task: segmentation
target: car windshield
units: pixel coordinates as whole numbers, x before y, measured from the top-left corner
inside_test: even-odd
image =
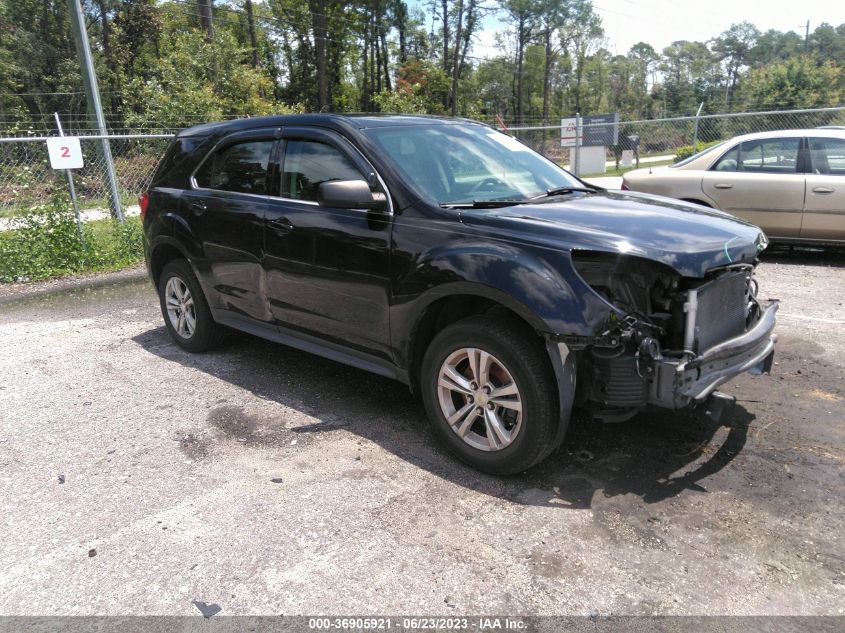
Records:
[[[695,160],[704,155],[714,151],[723,146],[727,141],[723,141],[706,149],[694,154],[685,159],[671,165],[670,164],[670,168],[676,168],[681,167]]]
[[[579,188],[585,186],[570,174],[513,138],[482,125],[434,124],[371,128],[364,132],[393,162],[396,168],[410,185],[424,198],[444,206],[482,201],[505,200],[527,200],[553,189],[572,187]]]

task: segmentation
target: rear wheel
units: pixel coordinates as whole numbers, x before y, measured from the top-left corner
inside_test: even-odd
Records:
[[[448,326],[432,342],[425,356],[421,373],[421,390],[428,415],[438,436],[456,456],[479,470],[500,475],[522,472],[543,459],[554,449],[559,419],[558,400],[553,371],[541,345],[514,323],[483,317],[473,317]]]
[[[212,348],[221,342],[223,337],[223,328],[213,320],[207,301],[189,263],[183,259],[177,259],[166,264],[160,277],[158,286],[161,308],[166,326],[171,336],[178,345],[191,352],[202,352]]]

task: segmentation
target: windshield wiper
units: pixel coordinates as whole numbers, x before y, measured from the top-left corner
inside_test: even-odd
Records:
[[[530,203],[532,199],[522,199],[520,200],[477,200],[470,202],[455,202],[443,203],[439,206],[446,208],[460,208],[474,209],[497,208],[505,207]]]
[[[594,193],[601,191],[603,191],[603,189],[599,187],[570,187],[560,187],[547,190],[547,192],[531,199],[538,199],[571,193],[575,192]]]

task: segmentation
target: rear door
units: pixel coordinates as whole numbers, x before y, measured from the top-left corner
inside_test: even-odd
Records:
[[[702,181],[703,192],[717,203],[719,209],[747,220],[762,228],[769,237],[778,238],[799,237],[801,229],[805,190],[805,175],[800,158],[803,139],[799,137],[787,137],[745,141],[726,152],[704,175]]]
[[[279,194],[267,208],[264,263],[270,311],[278,325],[390,359],[388,311],[390,212],[359,209],[341,209],[322,206],[317,202],[317,190],[321,182],[336,180],[368,180],[373,191],[381,191],[373,168],[345,138],[327,130],[290,127],[283,130],[278,165]]]
[[[808,138],[811,164],[810,172],[807,176],[807,192],[804,210],[804,216],[800,236],[807,239],[845,241],[845,139],[818,137]]]
[[[265,322],[272,321],[262,289],[263,224],[268,202],[269,171],[275,144],[275,129],[236,133],[219,142],[192,176],[192,188],[183,194],[183,215],[200,250],[194,257],[194,264],[213,308],[228,310],[238,315]]]

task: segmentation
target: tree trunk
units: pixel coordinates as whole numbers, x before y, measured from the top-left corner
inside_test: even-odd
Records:
[[[106,66],[109,72],[107,83],[109,90],[108,100],[110,105],[110,111],[116,118],[120,111],[119,105],[117,79],[117,73],[111,43],[111,25],[108,17],[105,0],[98,0],[98,6],[100,13],[102,33],[102,43]],[[115,121],[115,125],[119,125],[119,121]]]
[[[543,124],[549,126],[550,95],[551,87],[551,72],[554,60],[554,52],[552,42],[553,30],[547,26],[543,34],[545,47],[544,73],[543,84]]]
[[[450,99],[451,105],[451,112],[452,116],[457,116],[457,90],[461,64],[460,63],[460,52],[462,37],[463,15],[463,0],[458,0],[458,21],[455,36],[454,58]]]
[[[477,26],[478,20],[477,10],[478,6],[478,0],[469,0],[466,12],[466,18],[464,22],[462,48],[460,58],[461,69],[465,68],[466,59],[471,41],[471,38],[474,33]]]
[[[399,58],[400,64],[404,64],[407,60],[407,42],[406,38],[407,24],[407,12],[402,8],[398,8],[396,16],[396,27],[398,32],[399,44]]]
[[[363,76],[361,94],[361,111],[365,112],[369,111],[369,62],[368,53],[370,44],[369,39],[369,21],[364,21],[363,46]]]
[[[375,68],[377,91],[379,93],[383,91],[382,72],[382,52],[379,34],[378,33],[378,24],[374,15],[373,19],[374,35],[373,39],[375,48]]]
[[[213,19],[213,15],[212,11],[213,7],[213,0],[197,0],[197,7],[201,26],[205,32],[207,41],[212,41],[214,36]]]
[[[317,103],[319,112],[329,108],[328,95],[328,82],[326,58],[326,44],[328,35],[326,10],[327,6],[326,0],[310,0],[309,5],[312,15],[312,19],[315,54],[315,62],[317,77]]]
[[[382,59],[384,75],[384,84],[386,90],[391,91],[392,87],[389,71],[389,57],[385,30],[382,26],[380,30],[380,34],[382,54]]]
[[[253,67],[257,69],[259,67],[257,39],[256,37],[255,24],[252,0],[245,0],[245,6],[247,18],[248,31],[250,40]]]
[[[375,23],[374,18],[371,14],[370,21],[370,27],[371,31],[370,42],[370,81],[371,93],[374,94],[378,92],[380,88],[380,81],[377,80],[377,70],[376,47],[377,35],[375,31]]]
[[[338,39],[330,37],[326,43],[327,51],[326,59],[328,80],[327,81],[327,100],[331,108],[334,108],[334,96],[335,88],[341,84],[341,78],[343,74],[343,66],[347,60],[345,47],[344,43],[346,38]],[[327,12],[330,17],[326,20],[330,20],[338,6],[334,0],[330,0],[331,2]]]
[[[516,112],[518,125],[522,125],[524,112],[523,107],[523,67],[526,32],[526,18],[521,15],[518,21],[517,46],[517,65],[516,88]]]
[[[577,59],[575,93],[575,111],[581,113],[581,88],[583,76],[583,72],[584,56],[579,54]]]
[[[449,27],[448,4],[448,0],[441,0],[441,5],[443,25],[443,69],[448,75],[449,71],[449,42],[450,36]]]

